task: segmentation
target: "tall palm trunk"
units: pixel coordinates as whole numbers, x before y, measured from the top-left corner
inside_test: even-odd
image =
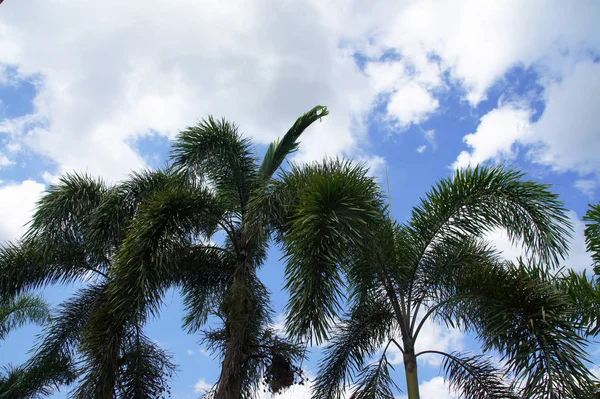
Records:
[[[252,291],[249,285],[247,265],[244,259],[237,267],[224,309],[227,318],[226,331],[226,344],[225,353],[218,385],[214,399],[240,399],[244,377],[244,368],[249,352],[249,332],[250,324],[254,315],[256,304],[252,297]]]

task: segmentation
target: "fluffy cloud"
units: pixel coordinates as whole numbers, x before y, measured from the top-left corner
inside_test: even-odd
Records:
[[[449,387],[443,378],[438,376],[428,381],[426,381],[419,385],[420,395],[421,399],[458,399],[458,396],[454,394],[449,391]],[[409,397],[405,395],[399,397],[399,399],[406,399]]]
[[[490,159],[500,160],[501,159],[512,159],[515,154],[514,146],[517,142],[526,140],[532,135],[532,131],[529,121],[531,113],[529,110],[519,108],[513,105],[508,104],[495,109],[482,117],[476,131],[465,136],[462,140],[473,150],[461,152],[452,166],[454,168],[474,166]]]
[[[515,154],[515,147],[519,145],[529,146],[527,152],[532,162],[548,166],[557,171],[573,171],[583,175],[600,176],[600,160],[597,155],[600,151],[600,130],[596,121],[597,105],[600,100],[600,63],[583,62],[576,65],[571,73],[561,80],[549,84],[545,92],[546,108],[537,122],[531,122],[532,111],[519,105],[511,104],[502,104],[482,117],[476,132],[466,135],[463,139],[471,150],[461,152],[453,165],[455,167],[474,165],[490,160],[511,160]],[[580,180],[575,186],[590,194],[597,184],[597,177]]]
[[[402,126],[424,121],[439,107],[435,92],[445,85],[445,74],[465,88],[467,97],[474,105],[484,97],[486,90],[514,65],[535,65],[548,76],[562,76],[586,50],[600,48],[593,15],[598,15],[600,4],[581,1],[566,8],[559,2],[547,2],[543,8],[513,0],[491,4],[474,0],[457,3],[450,1],[381,2],[376,5],[363,0],[340,3],[336,1],[292,1],[275,5],[267,1],[221,3],[211,0],[200,3],[188,0],[149,5],[141,0],[127,2],[107,1],[52,2],[30,0],[7,2],[0,17],[0,64],[16,66],[18,76],[33,79],[36,84],[35,111],[23,125],[8,120],[13,138],[57,163],[56,174],[78,168],[116,180],[129,170],[146,164],[132,143],[150,132],[172,137],[177,130],[210,113],[237,121],[246,132],[263,144],[282,134],[297,116],[317,103],[327,104],[333,114],[307,133],[298,159],[304,160],[337,154],[366,156],[361,149],[367,140],[363,123],[377,93],[388,93],[388,114]],[[572,161],[554,152],[550,146],[542,159],[561,165]],[[372,62],[390,50],[401,56],[398,61]],[[369,58],[363,74],[353,59],[357,52]]]
[[[332,115],[313,127],[303,139],[301,159],[313,159],[343,153],[362,154],[358,146],[365,140],[361,120],[373,100],[373,91],[351,56],[338,48],[338,38],[328,29],[325,11],[302,2],[288,2],[276,5],[266,1],[221,3],[215,1],[197,2],[186,0],[151,5],[141,0],[130,2],[48,2],[32,0],[5,4],[0,18],[1,46],[0,63],[14,65],[22,77],[37,76],[37,94],[34,101],[35,114],[27,116],[29,122],[9,121],[12,135],[35,151],[57,162],[59,173],[76,168],[116,180],[130,169],[144,166],[144,160],[131,144],[150,132],[172,137],[179,129],[210,113],[236,121],[246,133],[265,144],[285,132],[298,115],[317,104],[328,105]]]
[[[30,220],[35,204],[40,197],[45,187],[43,184],[30,180],[26,180],[17,184],[10,184],[0,187],[0,243],[19,238],[26,230],[25,224]]]

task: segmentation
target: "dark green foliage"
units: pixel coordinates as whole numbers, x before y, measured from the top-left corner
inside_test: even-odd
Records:
[[[327,350],[313,393],[315,398],[338,398],[345,383],[354,376],[363,376],[359,391],[374,396],[374,387],[387,382],[380,363],[365,368],[365,364],[386,341],[398,344],[407,365],[416,368],[414,346],[426,321],[432,317],[449,325],[475,332],[481,341],[483,351],[496,350],[503,356],[507,366],[505,370],[514,376],[515,386],[507,387],[501,377],[481,358],[442,353],[447,358],[445,372],[456,388],[469,398],[489,397],[500,398],[512,397],[514,391],[521,398],[559,397],[589,397],[592,381],[584,363],[586,346],[576,308],[564,289],[559,288],[551,271],[566,254],[570,227],[563,205],[547,185],[524,180],[521,173],[499,167],[485,167],[458,171],[452,178],[443,179],[423,198],[406,223],[398,224],[390,220],[372,221],[370,235],[363,241],[365,245],[350,248],[350,255],[345,261],[326,263],[330,268],[324,269],[315,261],[297,266],[306,272],[323,273],[348,284],[349,302],[355,310],[379,300],[390,315],[385,328],[357,312],[342,320]],[[539,263],[508,264],[502,261],[494,248],[484,240],[485,234],[497,228],[503,228],[513,242],[522,242],[528,255],[537,259]],[[290,286],[297,303],[320,303],[312,320],[331,320],[344,298],[335,291],[331,293],[313,292],[299,286]],[[303,324],[296,332],[305,337],[323,336],[323,323]],[[388,341],[399,335],[402,342]],[[410,386],[414,396],[417,386]]]
[[[41,298],[37,296],[26,294],[22,294],[10,300],[0,302],[0,340],[5,339],[9,332],[25,324],[30,323],[43,324],[47,321],[50,312],[48,304]]]
[[[490,359],[480,355],[468,355],[454,352],[450,354],[443,354],[444,357],[443,368],[446,378],[450,385],[451,389],[461,393],[465,399],[519,399],[519,397],[512,388],[505,383],[505,375],[493,365]],[[435,351],[427,351],[422,353],[435,353]]]
[[[594,262],[594,269],[596,274],[600,275],[600,203],[595,205],[590,205],[590,207],[584,218],[586,225],[585,233],[587,249],[591,255]]]

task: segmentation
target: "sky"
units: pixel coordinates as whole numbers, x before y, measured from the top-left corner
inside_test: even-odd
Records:
[[[331,114],[305,132],[295,162],[315,161],[327,156],[343,156],[365,163],[382,183],[387,169],[394,216],[401,222],[433,183],[462,166],[502,163],[523,169],[530,179],[550,183],[566,205],[575,228],[570,255],[563,265],[582,272],[591,262],[585,251],[582,217],[589,203],[599,202],[600,189],[600,1],[509,0],[490,1],[308,0],[254,1],[186,0],[157,1],[137,0],[5,0],[0,7],[0,242],[17,239],[24,231],[34,205],[47,186],[69,171],[86,172],[112,183],[124,179],[131,170],[160,167],[167,161],[169,142],[182,129],[211,114],[235,121],[262,151],[268,143],[285,132],[298,116],[319,104],[328,106]],[[172,353],[180,371],[172,381],[174,399],[193,399],[217,380],[219,365],[199,343],[200,335],[186,335],[181,329],[181,303],[175,291],[167,295],[161,316],[147,327],[149,336]],[[477,342],[469,335],[430,323],[419,340],[430,349],[477,351]],[[260,274],[271,290],[278,323],[282,323],[287,294],[282,289],[283,264],[275,247]],[[39,329],[30,325],[14,333],[0,345],[0,363],[24,361]],[[422,399],[453,398],[440,375],[439,359],[427,358],[420,363]],[[54,304],[68,297],[76,287],[54,286],[43,293]],[[509,245],[501,231],[490,236],[509,258],[518,255],[520,250]],[[309,375],[316,375],[320,348],[311,348],[311,356],[304,365]],[[278,397],[289,399],[308,397],[305,386]],[[600,345],[588,348],[595,367],[600,359]],[[395,373],[402,388],[403,374]],[[68,389],[53,397],[65,398]]]

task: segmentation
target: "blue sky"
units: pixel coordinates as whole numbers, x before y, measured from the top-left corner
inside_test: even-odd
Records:
[[[112,1],[6,0],[0,7],[0,241],[16,239],[23,231],[33,205],[46,186],[66,171],[85,171],[115,183],[133,169],[162,166],[166,160],[169,142],[177,131],[210,114],[234,120],[263,150],[268,142],[285,132],[295,118],[317,104],[327,105],[332,114],[306,132],[294,161],[303,162],[339,155],[365,162],[379,179],[388,169],[394,217],[403,221],[417,201],[435,181],[461,166],[502,162],[524,169],[530,178],[552,184],[569,209],[576,232],[566,266],[583,271],[590,263],[584,251],[581,217],[589,203],[598,203],[600,194],[600,135],[598,107],[600,100],[600,4],[595,1],[460,1],[359,1],[321,0],[253,1],[181,0],[151,4],[144,0]],[[200,337],[180,331],[180,301],[175,291],[167,295],[161,318],[148,325],[148,335],[172,352],[180,370],[173,382],[173,398],[197,398],[194,387],[215,382],[219,366],[198,344]],[[0,347],[0,363],[24,361],[38,330],[30,326],[12,334]],[[288,297],[281,291],[283,270],[276,247],[260,273],[272,291],[274,310],[280,315]],[[442,349],[477,348],[472,337],[431,324],[422,339]],[[420,365],[423,398],[451,398],[438,375],[440,367],[432,359]],[[49,287],[44,293],[53,304],[67,297],[76,287]],[[499,232],[491,236],[508,258],[517,255]],[[314,375],[320,350],[314,347],[307,367]],[[590,354],[598,362],[600,347],[591,345]],[[302,398],[306,392],[290,392],[287,398]]]

